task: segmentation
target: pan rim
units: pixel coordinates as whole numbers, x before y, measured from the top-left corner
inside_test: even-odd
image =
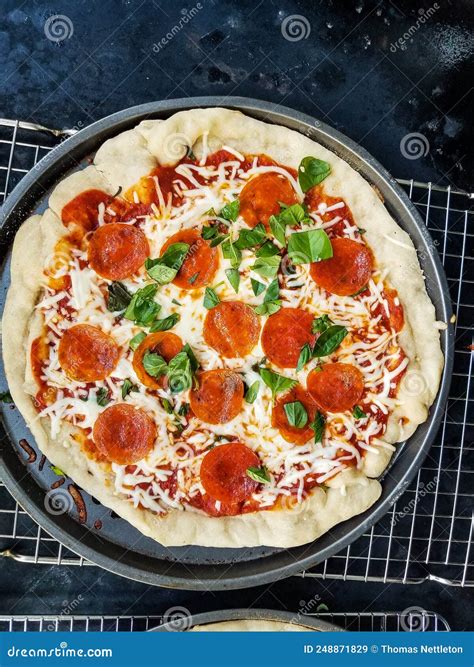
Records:
[[[134,565],[117,560],[78,539],[68,521],[80,526],[72,517],[56,517],[54,521],[42,509],[42,504],[35,502],[17,480],[18,475],[12,462],[7,463],[8,449],[15,454],[10,444],[2,443],[0,454],[0,474],[7,488],[28,513],[50,534],[64,544],[67,548],[94,563],[117,574],[146,583],[190,590],[215,590],[241,588],[267,583],[290,576],[315,565],[345,548],[382,517],[404,491],[419,469],[429,450],[439,427],[448,393],[453,363],[454,347],[453,335],[451,327],[441,335],[445,360],[445,364],[438,394],[431,408],[427,422],[419,427],[426,431],[422,445],[411,459],[405,462],[407,468],[396,486],[365,513],[339,525],[347,528],[343,536],[322,549],[315,548],[309,555],[303,555],[298,561],[272,567],[272,559],[279,554],[270,554],[263,559],[267,566],[264,571],[218,577],[190,578],[187,565],[179,576],[147,571]],[[44,158],[33,171],[28,173],[16,187],[2,208],[3,220],[0,226],[0,241],[5,242],[5,228],[23,218],[30,198],[36,202],[40,199],[40,178],[45,184],[50,178],[50,186],[60,178],[52,177],[55,168],[66,171],[72,166],[70,154],[94,142],[98,145],[108,138],[147,117],[171,114],[181,110],[220,105],[262,118],[262,113],[272,118],[272,122],[313,133],[317,141],[337,144],[341,151],[349,151],[351,157],[362,164],[361,174],[370,183],[380,184],[384,195],[400,206],[405,215],[403,219],[418,236],[418,243],[430,244],[431,238],[416,209],[405,193],[392,177],[370,154],[346,136],[322,123],[314,124],[314,118],[288,108],[248,98],[232,97],[223,100],[213,97],[202,97],[161,101],[131,107],[101,119],[65,141]],[[445,275],[439,257],[435,253],[429,257],[436,280],[434,291],[439,300],[439,315],[448,323],[451,315],[451,303]],[[231,568],[251,569],[253,561],[242,561]],[[169,570],[179,569],[180,562],[171,564]],[[322,539],[304,546],[307,551]],[[32,476],[26,475],[30,482],[39,489]],[[24,477],[24,466],[15,455]],[[140,555],[141,559],[162,560]],[[111,542],[112,549],[118,547]]]

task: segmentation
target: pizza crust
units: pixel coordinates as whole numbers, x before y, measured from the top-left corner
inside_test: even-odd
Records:
[[[3,351],[6,373],[12,395],[41,449],[51,462],[73,478],[82,488],[144,533],[166,546],[198,545],[213,547],[247,547],[263,545],[286,548],[311,542],[337,524],[365,511],[379,499],[381,487],[376,478],[385,468],[392,454],[381,448],[378,455],[367,453],[361,470],[347,469],[328,482],[327,487],[314,489],[304,503],[295,508],[216,518],[195,512],[172,510],[163,518],[133,506],[115,493],[110,469],[85,457],[76,441],[71,438],[75,428],[63,423],[59,437],[53,440],[50,435],[48,419],[39,419],[31,400],[31,373],[26,362],[29,342],[34,334],[35,319],[32,315],[42,286],[43,266],[56,241],[67,233],[59,219],[63,206],[82,190],[97,187],[113,195],[120,186],[125,190],[136,180],[131,150],[139,150],[140,176],[146,175],[153,160],[168,164],[176,162],[186,151],[185,141],[198,157],[202,151],[203,137],[211,152],[227,145],[243,153],[266,153],[281,163],[296,168],[305,155],[315,155],[331,163],[332,173],[324,182],[326,193],[344,198],[358,223],[367,230],[367,240],[379,265],[399,294],[405,310],[406,327],[401,335],[401,343],[410,361],[406,376],[418,380],[418,387],[402,382],[399,395],[401,404],[390,417],[384,442],[393,443],[407,439],[427,416],[438,389],[443,363],[434,308],[425,290],[424,279],[412,241],[390,216],[369,184],[352,168],[328,150],[306,137],[286,128],[268,125],[227,109],[197,109],[179,113],[164,121],[144,121],[134,130],[124,133],[105,143],[95,156],[98,168],[91,166],[64,179],[50,195],[50,209],[42,216],[33,216],[24,223],[17,234],[13,249],[10,287],[3,319]],[[171,137],[175,139],[173,159],[169,157]]]
[[[255,620],[239,620],[225,621],[195,626],[189,630],[193,632],[312,632],[319,631],[310,626],[304,626],[294,623],[287,623],[279,621],[263,620],[253,619]]]

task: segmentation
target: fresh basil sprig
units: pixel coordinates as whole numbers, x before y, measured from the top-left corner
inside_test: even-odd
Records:
[[[143,332],[141,332],[137,334],[131,339],[129,344],[131,349],[135,351],[141,343],[146,337],[146,334]]]
[[[347,328],[341,325],[331,325],[318,337],[313,348],[313,357],[324,357],[329,355],[337,349],[341,343],[343,339],[347,336],[348,332]]]
[[[108,286],[107,309],[112,312],[124,311],[127,307],[132,299],[132,295],[125,286],[121,282],[115,281]]]
[[[321,442],[323,437],[325,426],[326,420],[323,414],[319,412],[316,412],[314,420],[311,425],[314,432],[314,442],[317,444]]]
[[[301,349],[297,364],[296,371],[300,371],[312,358],[312,349],[309,343],[305,343]]]
[[[290,206],[283,206],[279,214],[277,215],[270,216],[269,223],[272,233],[282,246],[286,246],[286,227],[288,226],[292,227],[306,223],[311,221],[304,206],[300,204],[294,204]]]
[[[102,407],[106,405],[110,402],[109,390],[104,387],[100,387],[102,388],[99,388],[96,394],[96,401],[98,405]]]
[[[304,428],[308,421],[308,415],[306,410],[303,404],[299,401],[296,401],[284,404],[284,409],[289,425],[298,428]]]
[[[298,169],[298,178],[300,186],[303,192],[306,192],[323,181],[331,172],[331,168],[328,162],[309,156],[302,159]]]
[[[329,238],[324,230],[320,229],[314,229],[305,231],[292,233],[288,241],[288,254],[293,264],[306,264],[330,258],[333,256],[332,246]]]
[[[155,377],[159,377],[165,374],[168,369],[166,361],[161,356],[156,353],[150,351],[146,351],[143,357],[142,361],[144,369],[149,376]]]
[[[204,307],[209,310],[216,306],[220,303],[220,299],[214,289],[210,288],[211,287],[206,287],[205,292],[203,303]]]
[[[223,257],[230,260],[231,266],[232,268],[236,269],[239,267],[242,260],[242,254],[241,249],[237,246],[236,242],[231,241],[229,237],[222,243],[222,247]]]
[[[352,415],[356,420],[362,419],[367,417],[367,415],[358,404],[353,408]]]
[[[270,388],[273,399],[279,393],[293,388],[297,383],[297,381],[279,374],[267,368],[259,368],[259,374],[266,385]]]
[[[193,374],[197,367],[197,361],[190,347],[187,344],[176,356],[172,358],[168,364],[168,370],[167,374],[169,387],[172,393],[179,393],[187,390],[191,388],[193,383]]]
[[[174,327],[180,319],[180,315],[177,313],[173,313],[165,318],[156,320],[152,325],[150,329],[150,333],[161,331],[166,331]]]
[[[270,284],[267,289],[264,299],[263,303],[254,309],[256,314],[261,315],[271,315],[277,312],[281,307],[281,300],[277,297],[279,297],[279,283],[278,278],[275,278]]]
[[[237,247],[241,250],[249,248],[254,247],[261,244],[265,241],[266,237],[266,231],[265,227],[262,223],[258,223],[253,229],[242,229],[236,242]]]
[[[247,468],[247,475],[252,479],[257,482],[265,484],[270,482],[271,480],[267,470],[265,466],[259,467],[261,468],[251,466],[251,467]]]
[[[251,284],[253,292],[255,296],[259,296],[265,289],[265,284],[262,283],[252,278],[251,279]]]
[[[125,379],[122,385],[121,392],[122,399],[125,399],[128,394],[133,391],[135,392],[138,391],[138,386],[132,383],[132,381],[128,378],[126,379]]]
[[[154,259],[148,258],[145,262],[145,268],[149,276],[159,284],[162,285],[170,283],[176,276],[181,267],[190,248],[190,244],[179,242],[170,245],[166,250],[161,257]]]
[[[225,270],[226,277],[236,293],[238,293],[240,284],[240,274],[237,268],[230,268]]]
[[[268,278],[273,278],[277,275],[281,259],[281,255],[276,255],[268,257],[258,257],[255,262],[251,269],[263,277]]]
[[[326,314],[314,319],[312,325],[312,333],[323,332],[330,327],[333,323],[327,314]]]
[[[154,299],[158,286],[155,284],[150,284],[134,293],[128,306],[124,314],[124,318],[134,321],[136,325],[146,326],[150,325],[155,319],[161,308],[161,305],[154,301]]]
[[[246,392],[244,397],[246,402],[250,404],[253,404],[257,397],[260,386],[260,382],[257,380],[251,384],[248,388]]]
[[[230,222],[234,222],[237,218],[239,213],[240,207],[240,203],[239,199],[236,199],[231,202],[225,205],[221,210],[219,214],[219,217]]]

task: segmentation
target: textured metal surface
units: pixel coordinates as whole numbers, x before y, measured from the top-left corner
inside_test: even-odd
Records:
[[[442,416],[442,409],[448,387],[453,331],[442,334],[444,349],[448,359],[447,369],[440,394],[431,412],[431,417],[399,452],[398,456],[385,480],[382,499],[362,517],[356,517],[335,529],[312,545],[286,551],[263,549],[246,550],[178,549],[164,550],[150,540],[142,537],[121,519],[109,520],[99,535],[89,527],[81,527],[66,515],[51,518],[43,509],[44,490],[54,478],[48,468],[41,474],[30,465],[30,475],[24,475],[24,469],[10,446],[4,443],[4,478],[11,491],[48,532],[57,537],[70,549],[117,573],[151,583],[185,588],[225,588],[249,586],[287,576],[315,564],[336,553],[364,532],[385,513],[392,502],[401,494],[415,474],[428,450]],[[396,184],[374,160],[350,141],[323,125],[292,111],[249,100],[229,99],[227,106],[242,108],[247,113],[271,122],[276,122],[304,132],[338,153],[380,190],[392,215],[411,235],[420,253],[420,259],[426,274],[428,290],[436,306],[439,319],[449,319],[450,307],[441,267],[431,241],[414,208]],[[189,100],[146,105],[122,112],[97,123],[66,142],[25,178],[4,206],[4,214],[8,222],[2,226],[2,240],[7,249],[16,229],[29,211],[36,207],[41,208],[47,189],[70,168],[81,161],[108,137],[133,125],[144,117],[165,117],[177,109],[193,106]],[[15,167],[15,152],[20,145],[19,132],[23,129],[15,124],[11,141],[3,193],[9,192],[14,174],[18,176],[20,167]],[[4,413],[4,425],[14,444],[27,433],[19,416],[6,409]],[[89,518],[91,523],[105,512],[88,498]],[[195,100],[194,106],[212,106],[214,99]],[[49,560],[60,563],[65,554],[53,553]],[[6,260],[2,287],[5,291],[8,281]],[[131,543],[135,544],[133,552],[125,548]]]

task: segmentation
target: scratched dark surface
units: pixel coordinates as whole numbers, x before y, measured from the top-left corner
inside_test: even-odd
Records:
[[[0,115],[60,128],[81,127],[122,108],[158,99],[215,95],[223,106],[228,95],[252,97],[292,107],[334,126],[365,147],[396,176],[438,183],[473,191],[472,138],[473,4],[467,1],[411,2],[290,2],[209,1],[191,2],[186,5],[171,1],[115,2],[111,0],[63,2],[3,1],[0,31]],[[331,611],[400,610],[417,605],[443,614],[453,629],[473,629],[470,591],[443,587],[433,582],[411,586],[309,580],[294,578],[261,588],[219,593],[194,593],[158,589],[122,579],[96,568],[50,567],[19,564],[0,559],[0,614],[62,613],[65,601],[80,600],[75,614],[157,614],[179,604],[195,612],[211,609],[251,606],[298,610],[302,601],[318,597]],[[421,140],[422,152],[417,159],[405,149],[413,133]],[[55,15],[65,16],[64,33],[54,32],[50,18]],[[296,15],[297,23],[287,21]]]

